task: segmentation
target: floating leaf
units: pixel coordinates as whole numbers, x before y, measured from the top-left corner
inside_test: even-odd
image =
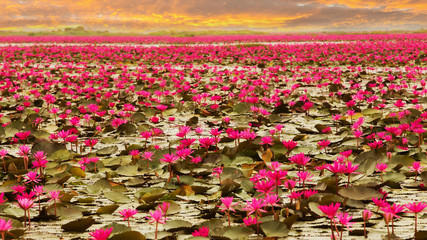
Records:
[[[84,232],[91,226],[95,223],[95,220],[92,218],[80,218],[82,219],[75,220],[61,226],[62,229],[66,232]]]
[[[225,237],[227,237],[231,239],[238,239],[245,238],[253,234],[255,231],[247,227],[238,226],[230,228],[228,230],[227,229],[223,235]]]
[[[194,236],[192,237],[186,238],[186,240],[208,240],[211,238],[207,237]]]
[[[261,229],[267,237],[284,237],[288,236],[289,229],[286,227],[288,226],[283,223],[278,221],[267,221],[269,222],[265,222],[260,225]]]
[[[190,222],[182,220],[173,220],[171,221],[166,221],[166,225],[165,223],[164,228],[166,231],[178,231],[191,228],[192,224]]]
[[[291,229],[292,226],[298,219],[299,218],[297,214],[293,214],[295,215],[292,215],[283,220],[283,223],[288,227],[286,228]]]
[[[121,240],[125,239],[140,240],[144,240],[147,238],[139,232],[137,231],[126,231],[128,232],[124,232],[116,234],[109,238],[107,239],[112,240]]]
[[[75,167],[71,167],[69,171],[68,172],[73,175],[76,176],[83,177],[83,179],[86,175],[86,174],[81,168]]]
[[[192,187],[188,185],[185,185],[180,188],[174,191],[172,194],[176,196],[176,195],[183,196],[191,196],[195,195],[195,193],[192,189]]]
[[[222,227],[224,223],[224,221],[220,219],[212,218],[214,219],[211,219],[207,221],[201,223],[200,226],[204,226],[207,227],[212,230],[218,228]]]
[[[50,157],[53,160],[64,161],[69,160],[73,158],[75,154],[74,155],[71,151],[64,149],[60,149],[62,150],[58,150],[51,154]]]
[[[373,173],[375,170],[375,165],[385,159],[385,155],[383,150],[376,149],[365,152],[364,152],[355,158],[354,162],[355,164],[359,164],[358,171],[364,173],[368,175]]]
[[[309,205],[308,203],[309,208],[311,211],[319,216],[323,216],[324,215],[322,211],[317,207],[319,207],[319,203],[315,202],[309,202]]]
[[[126,124],[121,124],[117,129],[118,132],[128,135],[135,133],[137,130],[137,129],[134,124],[128,123],[124,123]]]
[[[101,156],[108,156],[113,154],[117,152],[118,150],[118,146],[114,145],[114,146],[105,147],[96,151],[96,155]]]
[[[138,174],[138,166],[134,165],[123,165],[117,169],[117,173],[120,175],[127,176],[134,176]]]
[[[51,142],[45,139],[40,139],[39,141],[38,139],[32,147],[31,152],[34,153],[39,151],[43,151],[47,156],[49,156],[55,152],[59,150],[66,150],[66,148],[64,144],[57,143],[55,142]]]
[[[59,216],[61,220],[62,219],[72,219],[79,218],[83,216],[83,213],[81,212],[85,211],[85,209],[81,207],[69,204],[67,204],[60,202],[62,203],[57,203],[57,216]],[[48,215],[54,216],[55,215],[55,211],[54,206],[53,204],[49,206],[47,210]]]
[[[383,195],[374,189],[368,187],[360,186],[351,186],[339,190],[338,194],[344,197],[356,200],[370,200],[374,197],[379,198],[383,197],[381,196]]]
[[[108,199],[114,202],[122,203],[126,203],[131,202],[131,199],[129,197],[122,193],[117,191],[111,191],[103,194]]]
[[[112,204],[114,205],[103,206],[99,208],[96,212],[96,214],[100,214],[98,215],[105,214],[111,214],[116,211],[119,207],[120,206],[116,204]]]
[[[402,182],[403,181],[407,178],[406,177],[403,173],[393,172],[386,172],[383,176],[383,180],[386,181]]]
[[[114,223],[111,223],[102,227],[104,229],[114,228],[111,234],[114,235],[119,233],[128,232],[126,231],[131,231],[132,229],[126,225],[113,222]]]
[[[263,163],[268,164],[272,160],[274,156],[272,151],[270,150],[272,149],[268,149],[264,151],[262,151],[260,158],[265,162]]]
[[[427,171],[425,171],[421,173],[420,176],[422,180],[426,183],[427,183]]]
[[[140,199],[139,198],[140,202],[143,202],[147,203],[149,202],[153,202],[165,195],[167,192],[166,190],[162,189],[155,189],[142,195]]]
[[[235,112],[239,114],[247,113],[250,109],[250,107],[251,105],[247,103],[239,103],[233,106],[233,112]]]

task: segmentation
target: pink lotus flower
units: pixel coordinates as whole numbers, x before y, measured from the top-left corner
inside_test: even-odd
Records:
[[[40,182],[39,177],[35,171],[30,171],[32,172],[28,172],[24,178],[25,179],[26,179],[25,183],[32,183],[30,182],[36,183]]]
[[[12,186],[11,189],[13,190],[12,194],[19,194],[25,191],[26,189],[26,187],[24,186],[18,185],[14,185],[16,186]]]
[[[219,180],[221,186],[221,175],[223,171],[223,167],[216,167],[218,168],[214,168],[212,171],[212,175],[216,176]]]
[[[291,141],[293,140],[290,140],[286,141],[282,141],[282,142],[284,146],[288,151],[287,150],[287,155],[289,154],[291,150],[292,150],[298,145],[297,142]]]
[[[266,180],[262,181],[258,181],[254,182],[254,188],[258,190],[256,191],[263,193],[260,195],[265,195],[270,193],[273,189],[275,184],[275,181],[273,180]]]
[[[334,236],[333,238],[335,239],[334,230],[333,226],[334,218],[335,217],[340,206],[340,203],[335,203],[337,204],[332,203],[329,205],[319,205],[318,207],[329,219],[330,217],[330,225],[332,236]]]
[[[194,231],[192,234],[193,236],[208,237],[209,235],[209,228],[204,226],[200,228],[199,229]]]
[[[0,193],[0,204],[4,203],[5,201],[6,203],[6,199],[2,198],[4,197],[4,192]]]
[[[143,152],[141,156],[143,156],[141,157],[147,161],[147,168],[149,168],[149,161],[153,161],[152,156],[153,158],[154,153],[149,151],[144,151],[146,152]]]
[[[319,145],[321,150],[326,148],[327,147],[328,147],[331,142],[328,140],[322,140],[318,142],[318,146]]]
[[[370,210],[366,209],[365,209],[362,214],[362,217],[364,221],[364,234],[365,238],[367,237],[366,228],[366,222],[371,218],[373,214]]]
[[[263,145],[267,145],[268,148],[268,145],[273,145],[273,140],[271,136],[265,136],[267,137],[262,137],[261,140],[260,144]]]
[[[405,204],[405,207],[411,212],[415,214],[415,235],[417,232],[417,214],[424,211],[424,210],[427,206],[427,204],[423,202],[415,202],[411,203]]]
[[[92,237],[89,239],[94,240],[107,240],[111,234],[113,230],[113,228],[105,229],[98,229],[89,233],[89,235]]]
[[[341,204],[339,203],[332,203],[329,205],[319,205],[318,207],[328,218],[333,219],[335,216]]]
[[[303,166],[303,172],[304,170],[304,166],[306,166],[310,160],[311,159],[303,154],[305,153],[301,153],[296,155],[295,155],[289,158],[289,162],[290,161],[298,165]]]
[[[380,172],[381,176],[381,180],[383,181],[383,174],[387,168],[388,166],[387,164],[383,163],[377,163],[379,164],[375,164],[377,165],[375,166],[377,170],[375,171]]]
[[[248,217],[243,218],[244,225],[247,226],[253,225],[258,223],[258,222],[257,218],[253,218],[250,216],[246,216]]]
[[[6,156],[8,152],[6,149],[1,149],[0,152],[0,158],[2,159],[3,163],[3,168],[6,173],[6,166],[5,159],[4,159]]]
[[[0,232],[2,236],[2,239],[5,240],[5,234],[8,230],[12,229],[12,220],[5,221],[7,220],[3,219],[0,218]]]
[[[409,167],[410,171],[410,172],[414,172],[416,173],[415,177],[415,181],[417,181],[417,174],[421,174],[422,170],[424,167],[425,166],[421,166],[420,162],[414,161],[412,166]]]
[[[164,216],[162,211],[160,210],[154,210],[156,211],[151,211],[149,212],[150,216],[145,217],[150,220],[149,222],[150,224],[154,223],[156,224],[155,239],[157,239],[158,226],[159,222],[161,224],[165,224],[166,222],[166,218]]]
[[[24,143],[26,139],[30,136],[31,132],[32,131],[27,131],[25,132],[19,132],[14,135],[19,138],[19,140],[23,141]]]
[[[338,213],[336,216],[338,222],[342,224],[341,234],[340,234],[342,237],[342,230],[344,226],[348,228],[346,229],[350,230],[351,227],[354,222],[350,222],[353,217],[351,216],[347,213]]]
[[[123,219],[123,220],[127,220],[128,222],[128,227],[130,227],[130,218],[134,218],[134,215],[138,213],[139,212],[135,209],[134,209],[128,208],[130,209],[125,209],[121,211],[118,212],[122,215]]]
[[[233,199],[233,197],[224,197],[222,198],[221,199],[222,205],[220,206],[216,206],[218,207],[222,210],[219,210],[222,212],[227,211],[226,213],[228,218],[229,226],[231,226],[230,211],[236,212],[235,211],[233,208],[234,206],[238,204],[239,203],[232,203]]]
[[[164,202],[160,204],[157,207],[157,209],[162,211],[165,217],[166,217],[166,214],[168,210],[170,207],[170,203],[168,202]]]

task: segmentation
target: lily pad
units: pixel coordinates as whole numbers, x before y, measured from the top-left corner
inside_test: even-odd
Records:
[[[403,181],[407,178],[406,177],[403,173],[393,172],[388,172],[383,175],[383,180],[386,181],[402,182]]]
[[[109,238],[107,239],[112,240],[121,240],[125,239],[140,240],[144,240],[147,238],[139,232],[137,231],[126,231],[128,232],[124,232],[116,234]]]
[[[191,228],[192,224],[190,222],[182,220],[173,220],[171,221],[167,221],[165,225],[164,224],[164,229],[167,231],[178,231]]]
[[[105,147],[96,151],[96,155],[101,156],[108,156],[113,154],[117,152],[118,150],[118,146],[114,146],[116,145],[113,146]]]
[[[100,214],[98,215],[105,214],[111,214],[116,211],[119,207],[120,206],[116,204],[112,204],[114,205],[103,206],[97,209],[96,214]]]
[[[60,149],[62,150],[58,150],[51,154],[50,157],[53,160],[64,161],[69,160],[73,158],[75,154],[74,154],[68,150],[64,149]]]
[[[344,197],[356,200],[369,200],[373,198],[379,198],[383,195],[374,189],[368,187],[360,186],[351,186],[339,190],[338,194]]]
[[[66,148],[64,144],[57,143],[55,142],[51,142],[47,140],[43,139],[39,139],[41,140],[37,140],[35,144],[32,147],[31,152],[34,153],[39,152],[37,151],[42,151],[48,156],[59,150],[66,150]]]
[[[114,190],[109,192],[104,193],[104,196],[108,199],[114,202],[121,203],[127,203],[131,202],[131,199],[127,196],[121,192],[115,191]]]
[[[137,129],[135,125],[130,123],[126,123],[121,125],[117,128],[117,130],[118,132],[128,135],[135,133]]]
[[[238,226],[230,228],[224,232],[223,236],[232,239],[240,239],[245,238],[253,234],[255,231],[247,227]]]
[[[270,222],[265,222],[260,225],[261,229],[267,237],[287,237],[288,235],[289,230],[287,227],[287,225],[281,222],[277,221],[268,221]]]
[[[134,176],[138,174],[138,166],[134,165],[123,165],[117,169],[117,173],[120,175],[127,176]]]
[[[92,218],[82,218],[74,221],[72,221],[61,226],[62,229],[66,232],[84,232],[91,226],[95,223],[95,220]]]

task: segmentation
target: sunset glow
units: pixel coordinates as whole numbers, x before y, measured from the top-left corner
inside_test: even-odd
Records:
[[[95,0],[78,0],[74,1],[62,0],[53,1],[41,0],[3,0],[0,12],[0,30],[51,30],[63,28],[69,26],[83,26],[88,29],[95,30],[147,32],[161,30],[234,30],[245,29],[276,32],[287,31],[343,31],[402,30],[418,30],[426,27],[427,19],[427,3],[421,0],[405,1],[354,0],[346,1],[341,0],[331,1],[321,0],[285,1],[259,0],[243,1],[225,0],[219,1],[197,0],[167,0],[163,1],[145,0],[140,1],[120,0],[115,1]]]

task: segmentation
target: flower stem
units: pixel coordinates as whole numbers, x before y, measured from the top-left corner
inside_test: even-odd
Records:
[[[366,221],[364,221],[364,237],[367,238],[366,227]]]

